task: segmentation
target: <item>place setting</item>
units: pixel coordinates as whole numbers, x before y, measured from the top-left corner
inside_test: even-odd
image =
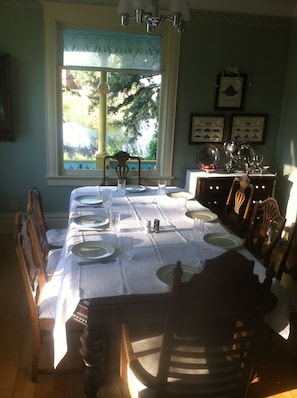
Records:
[[[73,246],[71,250],[73,254],[77,256],[82,260],[78,262],[78,265],[89,265],[99,263],[103,263],[110,262],[112,257],[117,254],[117,248],[111,244],[105,241],[98,240],[96,241],[85,241],[77,244]]]
[[[226,232],[205,233],[205,222],[209,222],[208,218],[200,217],[202,218],[195,217],[193,220],[193,234],[194,238],[198,240],[202,240],[207,243],[214,246],[226,249],[233,249],[240,248],[243,244],[243,240],[236,235]]]
[[[209,210],[192,210],[190,211],[186,211],[185,215],[190,218],[195,219],[203,219],[205,223],[206,222],[212,222],[218,220],[218,215]]]
[[[125,189],[127,193],[141,193],[145,191],[146,191],[146,187],[143,185],[127,185]]]
[[[103,200],[102,196],[98,195],[82,195],[75,198],[75,201],[79,203],[80,204],[76,207],[97,207],[103,204]]]
[[[102,230],[109,226],[109,218],[99,215],[82,215],[77,217],[72,221],[82,230],[98,230],[98,229]]]
[[[209,244],[222,248],[230,250],[231,249],[235,249],[239,248],[243,246],[243,240],[237,236],[233,234],[227,233],[211,233],[204,235],[203,240]]]
[[[114,261],[117,256],[120,255],[126,259],[132,259],[132,254],[133,238],[129,236],[121,236],[120,239],[117,235],[121,230],[121,212],[113,208],[108,208],[108,217],[99,215],[84,215],[76,217],[73,221],[80,228],[79,230],[82,234],[83,241],[74,245],[71,250],[73,254],[79,257],[78,265],[89,265],[99,263],[106,263]],[[104,239],[92,240],[88,240],[90,231],[97,232],[101,232],[105,230],[108,231],[99,236]],[[105,240],[119,240],[119,244],[115,245]],[[83,234],[87,231],[87,235]]]
[[[130,193],[132,194],[141,193],[147,190],[145,186],[141,184],[135,185],[127,185],[127,181],[126,178],[119,178],[117,181],[117,187],[116,189],[115,196],[120,197]]]

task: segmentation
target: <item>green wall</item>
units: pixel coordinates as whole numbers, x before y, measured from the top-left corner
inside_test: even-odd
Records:
[[[231,111],[214,111],[215,85],[215,75],[228,66],[238,66],[241,72],[249,74],[250,78],[250,85],[246,89],[244,109],[240,113],[250,114],[263,113],[269,114],[265,144],[253,146],[264,155],[264,164],[272,164],[271,171],[275,171],[277,166],[275,162],[276,143],[279,129],[286,75],[287,61],[290,42],[290,25],[288,20],[263,17],[241,16],[234,14],[229,14],[205,12],[201,13],[197,12],[187,25],[182,37],[180,73],[179,79],[175,146],[174,158],[176,163],[172,174],[182,182],[187,168],[196,168],[196,152],[199,146],[195,145],[189,145],[189,134],[191,114],[204,114],[213,113],[225,115],[226,119],[225,139],[229,138],[230,128]],[[223,164],[227,160],[221,150]]]
[[[291,34],[290,20],[285,19],[207,12],[194,12],[182,36],[176,124],[173,174],[176,178],[174,184],[184,186],[186,169],[196,167],[195,158],[197,146],[189,144],[190,116],[194,113],[214,113],[215,75],[226,67],[237,65],[241,71],[250,75],[251,84],[246,93],[244,113],[267,113],[269,117],[265,145],[258,145],[257,149],[264,154],[266,164],[272,164],[273,172],[286,157],[286,151],[283,147],[294,133],[287,125],[297,126],[297,118],[294,105],[297,81],[293,70],[297,61],[297,51],[292,46],[288,65]],[[28,189],[33,186],[38,186],[43,195],[44,209],[47,213],[67,212],[71,187],[47,187],[46,177],[45,94],[44,88],[43,31],[43,13],[41,8],[31,8],[0,6],[0,53],[10,53],[15,142],[0,142],[0,163],[2,171],[0,179],[0,214],[11,213],[11,200],[18,200],[20,210],[25,210]],[[287,105],[293,111],[285,117],[291,121],[284,122],[285,128],[280,129],[281,116],[288,67],[290,78],[286,91]],[[230,112],[215,112],[230,116]],[[283,136],[278,142],[279,130]],[[291,38],[296,43],[296,37]]]
[[[44,71],[43,12],[42,8],[29,8],[0,6],[0,53],[9,53],[11,60],[11,73],[15,142],[11,143],[0,142],[0,162],[2,171],[0,179],[0,213],[11,212],[11,200],[18,200],[20,210],[25,210],[27,195],[27,191],[30,187],[37,186],[42,193],[45,212],[63,212],[68,210],[68,201],[71,188],[49,187],[45,178],[47,171],[45,122],[45,92]]]

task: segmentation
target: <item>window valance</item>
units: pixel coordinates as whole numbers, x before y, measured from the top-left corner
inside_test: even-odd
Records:
[[[162,35],[143,34],[119,32],[112,32],[92,30],[72,29],[64,29],[63,34],[63,66],[78,66],[119,69],[160,71],[161,67],[162,39]]]

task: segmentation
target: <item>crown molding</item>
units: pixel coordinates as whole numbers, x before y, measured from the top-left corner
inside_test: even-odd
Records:
[[[22,7],[29,8],[40,8],[42,7],[40,1],[38,0],[0,0],[0,6]]]
[[[262,15],[246,13],[242,13],[227,11],[223,11],[200,9],[192,9],[191,14],[190,21],[195,22],[222,23],[259,26],[264,26],[278,28],[295,28],[297,23],[297,18],[293,16],[291,17],[276,16],[270,15]],[[0,6],[24,7],[29,8],[42,8],[41,0],[0,0]],[[81,0],[55,0],[56,3],[81,3]],[[99,4],[103,0],[89,0],[87,3]]]
[[[295,19],[297,18],[282,17],[262,15],[256,15],[237,13],[217,11],[195,10],[191,10],[190,22],[194,22],[223,23],[243,25],[258,26],[264,27],[262,26],[277,28],[284,28],[291,29]]]

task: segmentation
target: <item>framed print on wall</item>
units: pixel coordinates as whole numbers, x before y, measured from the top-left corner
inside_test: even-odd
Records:
[[[191,117],[190,144],[199,143],[223,142],[223,137],[225,117],[220,115],[192,115]]]
[[[0,141],[13,141],[14,137],[13,136],[12,109],[11,105],[10,82],[10,62],[9,55],[0,55]]]
[[[219,73],[217,75],[216,82],[215,105],[215,110],[230,110],[234,109],[243,110],[245,93],[246,86],[247,74],[225,74]]]
[[[243,115],[232,115],[232,122],[231,139],[235,139],[241,142],[260,143],[264,143],[268,114],[254,115],[247,115],[241,114]]]

